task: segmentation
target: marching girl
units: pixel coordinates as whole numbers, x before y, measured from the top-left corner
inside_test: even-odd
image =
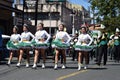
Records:
[[[18,52],[18,48],[17,45],[19,42],[21,38],[19,33],[18,35],[17,33],[18,29],[15,25],[13,28],[13,33],[10,38],[10,39],[7,43],[6,45],[8,50],[10,50],[10,54],[9,59],[7,63],[7,65],[10,65],[11,63],[11,61],[13,57],[13,53]]]
[[[89,56],[88,51],[92,50],[92,47],[90,46],[93,40],[90,36],[91,35],[87,34],[87,32],[86,27],[82,27],[81,29],[81,33],[78,37],[78,40],[76,44],[75,45],[75,50],[78,50],[79,51],[78,56],[78,70],[81,70],[81,67],[82,61],[85,57],[85,64],[84,69],[87,69],[87,65],[89,64]]]
[[[54,69],[57,69],[58,65],[57,66],[58,60],[59,53],[60,54],[62,54],[64,61],[62,67],[63,69],[66,68],[66,64],[65,66],[66,62],[66,53],[65,55],[66,48],[70,47],[69,46],[69,43],[71,39],[71,38],[68,33],[64,31],[64,26],[65,28],[64,24],[60,24],[58,28],[59,28],[59,32],[56,33],[55,38],[55,39],[52,43],[52,47],[55,48],[55,64]]]
[[[44,24],[43,23],[39,23],[37,26],[37,32],[35,34],[35,42],[34,47],[35,45],[35,50],[34,63],[32,68],[36,68],[37,67],[37,63],[39,54],[41,54],[43,59],[42,69],[43,68],[45,68],[45,60],[46,58],[45,49],[49,47],[49,42],[48,44],[50,37],[50,36],[44,29],[43,31]]]
[[[30,32],[28,31],[28,27],[25,23],[23,26],[23,32],[21,34],[21,41],[18,45],[20,49],[20,53],[19,58],[17,65],[17,67],[20,67],[21,62],[22,58],[22,57],[24,53],[24,51],[27,55],[26,67],[29,67],[29,57],[30,59],[29,50],[31,49],[31,45],[30,38],[34,39],[34,35]]]

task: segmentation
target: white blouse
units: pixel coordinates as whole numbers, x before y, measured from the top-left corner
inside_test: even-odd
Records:
[[[78,43],[77,41],[76,45],[84,45],[89,46],[92,42],[93,40],[89,34],[80,34],[78,37]]]
[[[10,38],[10,41],[19,42],[21,38],[20,34],[12,34]]]
[[[34,35],[30,32],[23,32],[21,35],[21,41],[25,40],[29,41],[30,39],[31,36],[33,40],[34,39]]]
[[[67,32],[61,31],[59,32],[57,32],[55,40],[56,39],[62,39],[66,42],[64,43],[69,43],[71,39],[71,38]]]
[[[35,39],[36,43],[39,39],[43,39],[47,38],[45,42],[47,43],[49,41],[50,37],[50,35],[44,30],[40,30],[36,32],[35,35]]]

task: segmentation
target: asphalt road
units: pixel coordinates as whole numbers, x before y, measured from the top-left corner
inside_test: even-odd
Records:
[[[68,57],[67,60],[67,68],[65,69],[61,69],[61,65],[62,66],[59,61],[58,67],[59,66],[58,70],[55,70],[53,69],[54,65],[53,60],[49,59],[47,60],[46,64],[46,68],[44,69],[41,68],[41,63],[38,64],[38,68],[37,69],[33,69],[31,68],[33,63],[32,62],[31,60],[31,64],[30,68],[25,68],[25,64],[23,60],[22,65],[20,68],[18,68],[16,66],[16,60],[13,60],[13,64],[11,66],[7,66],[5,63],[7,62],[5,60],[0,66],[0,80],[120,80],[120,63],[115,63],[114,61],[110,60],[109,59],[106,66],[100,66],[100,67],[95,64],[94,60],[91,60],[90,63],[89,68],[86,70],[83,69],[79,71],[77,69],[77,61],[71,61],[71,58]]]

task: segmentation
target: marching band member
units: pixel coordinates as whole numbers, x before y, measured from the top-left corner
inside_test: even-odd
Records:
[[[60,24],[58,28],[59,28],[59,31],[56,33],[55,38],[55,39],[52,43],[52,47],[55,48],[55,64],[54,69],[57,69],[58,65],[57,66],[58,60],[59,53],[60,54],[64,55],[63,56],[64,62],[62,66],[63,69],[66,68],[66,64],[65,66],[66,62],[66,53],[65,55],[66,48],[67,48],[71,45],[69,43],[71,39],[71,38],[68,33],[64,31],[64,26],[65,28],[64,24]]]
[[[50,36],[44,29],[43,31],[44,24],[43,23],[39,23],[37,26],[37,32],[35,34],[35,50],[34,63],[32,68],[36,68],[37,66],[37,64],[39,53],[42,55],[43,59],[42,69],[43,68],[45,68],[45,58],[46,60],[45,56],[46,58],[45,49],[49,47],[49,42],[48,44],[50,37]]]
[[[113,58],[114,46],[114,33],[113,33],[107,38],[109,38],[108,45],[108,56],[109,54],[111,61]]]
[[[13,28],[13,33],[10,38],[10,39],[7,43],[6,45],[8,50],[10,50],[10,54],[9,59],[7,64],[10,65],[11,63],[11,61],[13,57],[13,53],[18,52],[18,48],[17,45],[19,42],[21,38],[19,33],[18,35],[17,33],[18,29],[15,25]]]
[[[99,50],[98,57],[98,63],[96,63],[100,66],[101,65],[102,57],[104,54],[103,65],[106,65],[107,59],[107,51],[108,45],[107,47],[108,40],[107,36],[104,31],[103,33],[102,31],[102,34],[100,38],[99,39],[99,47],[97,48],[99,48],[98,52]]]
[[[112,36],[114,44],[114,48],[113,46],[114,50],[114,58],[115,62],[119,62],[120,60],[120,33],[119,28],[116,28],[116,32],[115,32],[114,36]]]
[[[75,33],[74,37],[73,38],[70,43],[71,45],[72,58],[72,62],[73,61],[77,58],[77,52],[73,46],[75,45],[78,40],[78,33]]]
[[[30,32],[28,31],[28,27],[25,23],[23,26],[23,33],[21,35],[21,41],[18,45],[20,49],[20,53],[19,58],[17,65],[17,67],[19,67],[21,63],[22,57],[24,53],[24,51],[27,55],[26,67],[29,67],[29,57],[30,59],[29,50],[31,49],[31,45],[30,38],[34,39],[34,35]]]
[[[78,56],[78,70],[81,70],[81,67],[82,61],[85,57],[85,64],[84,69],[87,69],[87,65],[89,64],[89,56],[88,51],[92,50],[92,47],[90,46],[93,40],[90,36],[91,35],[87,34],[87,32],[86,27],[82,27],[81,30],[81,34],[78,36],[78,40],[74,47],[76,48],[74,49],[79,51]]]
[[[101,36],[102,35],[100,30],[95,28],[95,26],[90,26],[89,29],[91,37],[92,35],[93,41],[92,45],[96,46],[95,47],[93,50],[93,52],[91,54],[91,59],[94,55],[96,59],[95,61],[98,61],[98,41]]]

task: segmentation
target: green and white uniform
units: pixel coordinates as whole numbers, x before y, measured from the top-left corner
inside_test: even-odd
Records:
[[[114,45],[116,46],[120,45],[120,36],[114,36],[113,40],[114,38]]]
[[[18,50],[17,44],[18,45],[21,38],[20,34],[12,34],[9,41],[8,41],[6,45],[7,49],[12,50]]]
[[[60,32],[57,32],[55,40],[53,40],[52,45],[53,48],[66,49],[68,49],[70,47],[70,43],[69,43],[71,39],[71,37],[67,34],[69,33],[62,31],[58,31]]]
[[[30,40],[31,36],[33,40],[34,39],[34,35],[30,32],[26,32],[28,31],[24,32],[21,34],[21,40],[19,44],[18,45],[19,48],[31,48],[32,44]]]
[[[89,34],[80,34],[78,37],[78,41],[75,45],[75,47],[74,45],[75,50],[82,51],[89,51],[93,49],[93,46],[90,46],[93,40],[90,36]]]
[[[97,46],[98,44],[98,40],[102,34],[101,31],[97,30],[92,30],[91,32],[92,34],[91,35],[93,39],[93,44],[91,45]]]
[[[48,48],[50,43],[47,42],[49,42],[50,36],[45,30],[40,30],[36,32],[35,35],[35,42],[33,44],[35,48]]]

